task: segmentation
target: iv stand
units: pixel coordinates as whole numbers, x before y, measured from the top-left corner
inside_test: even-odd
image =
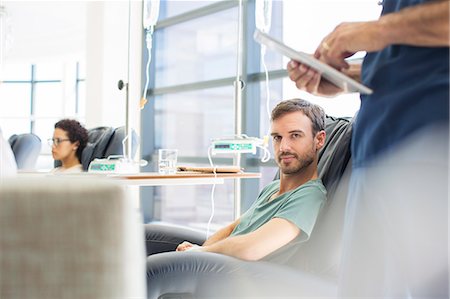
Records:
[[[242,93],[244,86],[244,81],[241,79],[243,71],[242,60],[242,46],[244,41],[243,36],[243,5],[242,0],[239,0],[238,23],[238,35],[237,50],[238,54],[237,61],[237,74],[236,79],[234,82],[234,87],[235,91],[234,95],[235,105],[235,132],[236,136],[240,136],[242,133]],[[241,214],[241,179],[235,179],[234,190],[234,218],[237,219]],[[240,166],[241,162],[241,154],[236,152],[234,159],[234,165]]]
[[[127,59],[127,81],[125,84],[121,79],[118,83],[118,87],[120,91],[125,87],[126,98],[125,105],[125,132],[126,130],[125,145],[124,158],[128,163],[132,163],[132,131],[130,123],[129,114],[130,105],[129,104],[129,89],[130,67],[130,46],[131,40],[130,42],[131,32],[131,1],[129,0],[128,3],[128,36]]]

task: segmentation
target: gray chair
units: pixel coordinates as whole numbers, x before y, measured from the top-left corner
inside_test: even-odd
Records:
[[[350,146],[352,123],[349,119],[327,117],[326,122],[327,141],[319,154],[319,175],[328,191],[327,202],[320,214],[310,239],[300,247],[288,266],[263,261],[249,262],[218,254],[209,254],[194,252],[168,252],[150,256],[147,260],[148,293],[150,298],[166,299],[171,298],[252,298],[260,297],[269,298],[308,298],[315,297],[332,298],[336,296],[338,274],[340,262],[343,224],[348,184],[347,178],[351,168]],[[176,245],[185,240],[204,241],[204,235],[193,233],[181,227],[172,228],[159,224],[147,224],[146,229],[147,238],[158,237],[158,233],[169,235],[169,243],[163,243],[157,248],[146,248],[151,253],[174,250]]]
[[[85,171],[88,170],[89,165],[95,158],[106,158],[112,155],[123,155],[123,147],[122,142],[126,135],[125,127],[119,127],[114,129],[113,127],[102,126],[94,128],[88,130],[88,142],[82,153],[81,163]],[[133,129],[132,136],[132,158],[136,153],[139,142],[137,135]],[[54,165],[57,167],[61,165],[61,161],[55,161]]]
[[[40,138],[36,135],[32,133],[25,133],[17,135],[13,134],[8,140],[14,154],[18,169],[34,169],[36,165],[37,160],[41,150],[41,142]]]
[[[127,132],[126,133],[125,127],[122,126],[115,129],[108,144],[106,148],[103,157],[107,157],[111,155],[122,155],[124,154],[123,150],[123,146],[122,142],[125,137]],[[139,144],[138,137],[135,131],[133,129],[132,131],[132,138],[131,136],[132,144],[132,151],[131,156],[133,159],[137,151],[137,148]]]
[[[0,298],[16,299],[31,298],[40,299],[63,298],[71,299],[88,298],[128,298],[145,299],[145,259],[141,220],[122,187],[104,180],[89,178],[76,178],[46,177],[32,179],[26,178],[4,179],[0,181]]]

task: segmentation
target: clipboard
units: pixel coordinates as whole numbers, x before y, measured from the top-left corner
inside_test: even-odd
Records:
[[[180,173],[184,172],[205,173],[214,173],[214,168],[212,167],[196,167],[178,166],[176,170]],[[217,166],[219,167],[215,167],[216,174],[217,173],[241,173],[242,169],[238,166]]]
[[[257,29],[254,34],[254,40],[270,49],[278,52],[289,58],[307,65],[320,73],[322,77],[347,92],[358,92],[362,94],[372,94],[373,90],[367,87],[332,67],[315,58],[311,55],[303,52],[297,51],[287,46],[280,41]]]

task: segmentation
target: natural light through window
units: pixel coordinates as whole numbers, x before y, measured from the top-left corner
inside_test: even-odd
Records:
[[[282,34],[284,43],[297,50],[309,53],[313,53],[323,38],[342,22],[352,22],[372,20],[376,20],[379,16],[381,12],[381,7],[376,0],[354,0],[350,1],[324,0],[317,0],[313,1],[305,0],[283,1],[283,23]],[[336,116],[353,116],[359,108],[360,103],[359,98],[359,94],[345,94],[331,99],[327,98],[315,97],[305,92],[299,91],[295,86],[291,80],[287,79],[283,81],[283,98],[301,97],[316,103],[322,106],[328,114]],[[362,58],[366,53],[357,53],[351,59]],[[288,62],[288,58],[283,58],[283,64],[285,68]]]

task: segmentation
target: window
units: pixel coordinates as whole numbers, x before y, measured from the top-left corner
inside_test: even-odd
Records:
[[[153,136],[153,140],[142,148],[144,158],[156,157],[157,149],[165,147],[179,149],[179,164],[208,165],[207,150],[211,139],[234,134],[234,91],[233,82],[236,76],[238,53],[237,49],[238,31],[238,1],[161,1],[161,15],[154,34],[154,52],[151,71],[154,81],[148,92],[152,107],[143,111],[143,118],[149,120],[142,129],[143,136]],[[243,21],[246,26],[246,40],[242,58],[245,72],[242,77],[246,82],[243,97],[243,132],[250,136],[263,137],[269,129],[269,119],[267,111],[272,109],[280,100],[296,97],[301,97],[320,104],[328,114],[335,116],[353,116],[359,107],[359,96],[355,94],[342,95],[334,99],[326,99],[309,95],[296,89],[294,84],[288,79],[285,69],[288,59],[272,51],[267,51],[265,58],[269,73],[270,81],[269,85],[270,97],[267,110],[265,76],[260,57],[260,46],[251,38],[255,27],[255,0],[243,1]],[[306,52],[313,52],[323,37],[341,22],[376,19],[381,12],[376,0],[332,1],[318,0],[314,1],[300,0],[296,1],[273,1],[271,34],[293,47]],[[143,190],[141,198],[144,206],[152,206],[144,216],[146,221],[159,220],[183,223],[187,225],[204,228],[211,212],[210,186],[192,186],[188,187],[160,187]],[[277,170],[275,162],[261,163],[258,156],[242,155],[242,166],[248,171],[262,172],[263,178],[258,182],[251,180],[242,180],[242,206],[243,212],[252,203],[261,188],[271,181]],[[231,181],[216,190],[214,224],[219,226],[232,220],[233,214],[234,189]],[[231,157],[215,157],[215,164],[232,164]],[[365,53],[358,53],[356,57],[362,58]]]
[[[32,65],[26,64],[4,64],[3,81],[0,85],[0,123],[5,139],[14,134],[31,133],[38,135],[42,142],[42,149],[37,168],[53,168],[53,160],[51,156],[51,149],[45,141],[53,135],[54,125],[57,121],[63,118],[73,118],[83,121],[85,101],[84,90],[84,74],[79,71],[81,63],[74,62],[70,63],[40,63]]]

